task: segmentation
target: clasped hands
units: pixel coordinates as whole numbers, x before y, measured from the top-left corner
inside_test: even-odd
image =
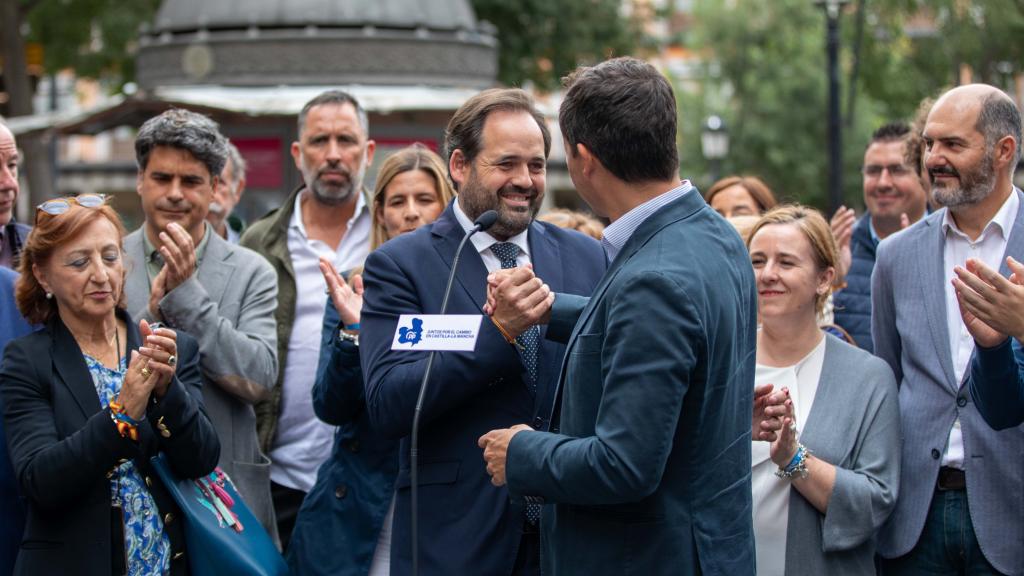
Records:
[[[173,222],[167,225],[165,231],[159,233],[161,244],[159,251],[164,261],[164,265],[153,281],[149,301],[149,310],[151,317],[160,319],[159,303],[165,296],[187,280],[195,273],[197,265],[196,247],[191,237],[180,224]]]
[[[535,275],[531,265],[492,272],[487,279],[487,301],[483,310],[510,338],[516,338],[532,326],[547,323],[555,296],[547,285]],[[478,446],[483,449],[483,457],[492,482],[496,486],[503,486],[506,482],[505,470],[508,445],[516,433],[533,428],[523,423],[510,428],[493,430],[479,438]]]
[[[164,327],[159,327],[153,330],[145,320],[140,320],[139,326],[144,345],[137,350],[132,350],[124,381],[116,402],[125,407],[127,414],[137,420],[141,420],[145,415],[150,396],[154,394],[159,398],[165,394],[175,373],[177,362],[176,335],[175,331]]]

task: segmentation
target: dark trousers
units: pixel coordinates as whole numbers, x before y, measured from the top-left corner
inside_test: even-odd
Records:
[[[970,516],[966,490],[935,490],[923,531],[918,542],[909,554],[891,560],[881,559],[882,572],[883,576],[915,576],[919,575],[936,576],[997,576],[1002,575],[983,556],[978,543]]]
[[[306,494],[302,491],[281,485],[271,481],[271,493],[277,524],[280,540],[283,552],[287,552],[291,534],[295,525],[298,513]]]

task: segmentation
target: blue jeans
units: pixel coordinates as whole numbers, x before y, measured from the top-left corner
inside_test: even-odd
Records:
[[[925,524],[918,542],[908,554],[892,560],[883,559],[881,573],[885,576],[939,575],[944,576],[998,576],[1002,575],[983,556],[976,538],[970,516],[966,490],[953,490],[945,491],[935,490]]]

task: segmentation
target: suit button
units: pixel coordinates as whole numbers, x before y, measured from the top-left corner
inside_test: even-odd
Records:
[[[163,520],[165,525],[169,525],[173,522],[175,518],[173,514],[171,513],[166,513]]]
[[[964,396],[959,396],[957,400],[957,405],[960,407],[965,407],[967,404],[967,398]]]
[[[334,493],[337,499],[344,499],[347,494],[347,486],[343,484],[337,486]]]
[[[941,453],[936,449],[932,449],[931,451],[931,455],[933,459],[939,459],[941,455]]]
[[[354,453],[358,453],[360,449],[360,444],[358,440],[353,440],[350,442],[348,447],[350,451]]]

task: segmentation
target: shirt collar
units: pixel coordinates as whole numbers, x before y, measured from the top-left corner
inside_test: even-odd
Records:
[[[1011,193],[989,223],[985,227],[975,243],[980,241],[986,237],[993,226],[998,230],[1004,241],[1008,239],[1015,221],[1019,206],[1018,192],[1015,186]],[[948,235],[950,231],[964,238],[968,237],[957,226],[948,207],[943,216],[942,227],[944,234]]]
[[[635,207],[604,229],[602,244],[608,257],[609,262],[614,260],[625,244],[642,223],[662,207],[680,198],[694,188],[688,180],[683,180],[680,185],[645,202]]]
[[[479,254],[490,248],[493,244],[501,242],[485,231],[473,235],[470,240]],[[473,228],[474,224],[460,207],[457,197],[453,202],[453,210],[457,220],[465,233]],[[528,242],[528,234],[529,226],[524,231],[505,240],[518,246],[522,252],[529,257],[530,253]]]
[[[306,187],[303,191],[296,195],[292,215],[289,224],[289,229],[296,229],[304,239],[308,239],[306,228],[302,219],[301,204],[303,197],[313,192]],[[350,229],[352,223],[364,213],[369,210],[364,189],[360,189],[357,199],[357,203],[352,216],[348,223]]]

